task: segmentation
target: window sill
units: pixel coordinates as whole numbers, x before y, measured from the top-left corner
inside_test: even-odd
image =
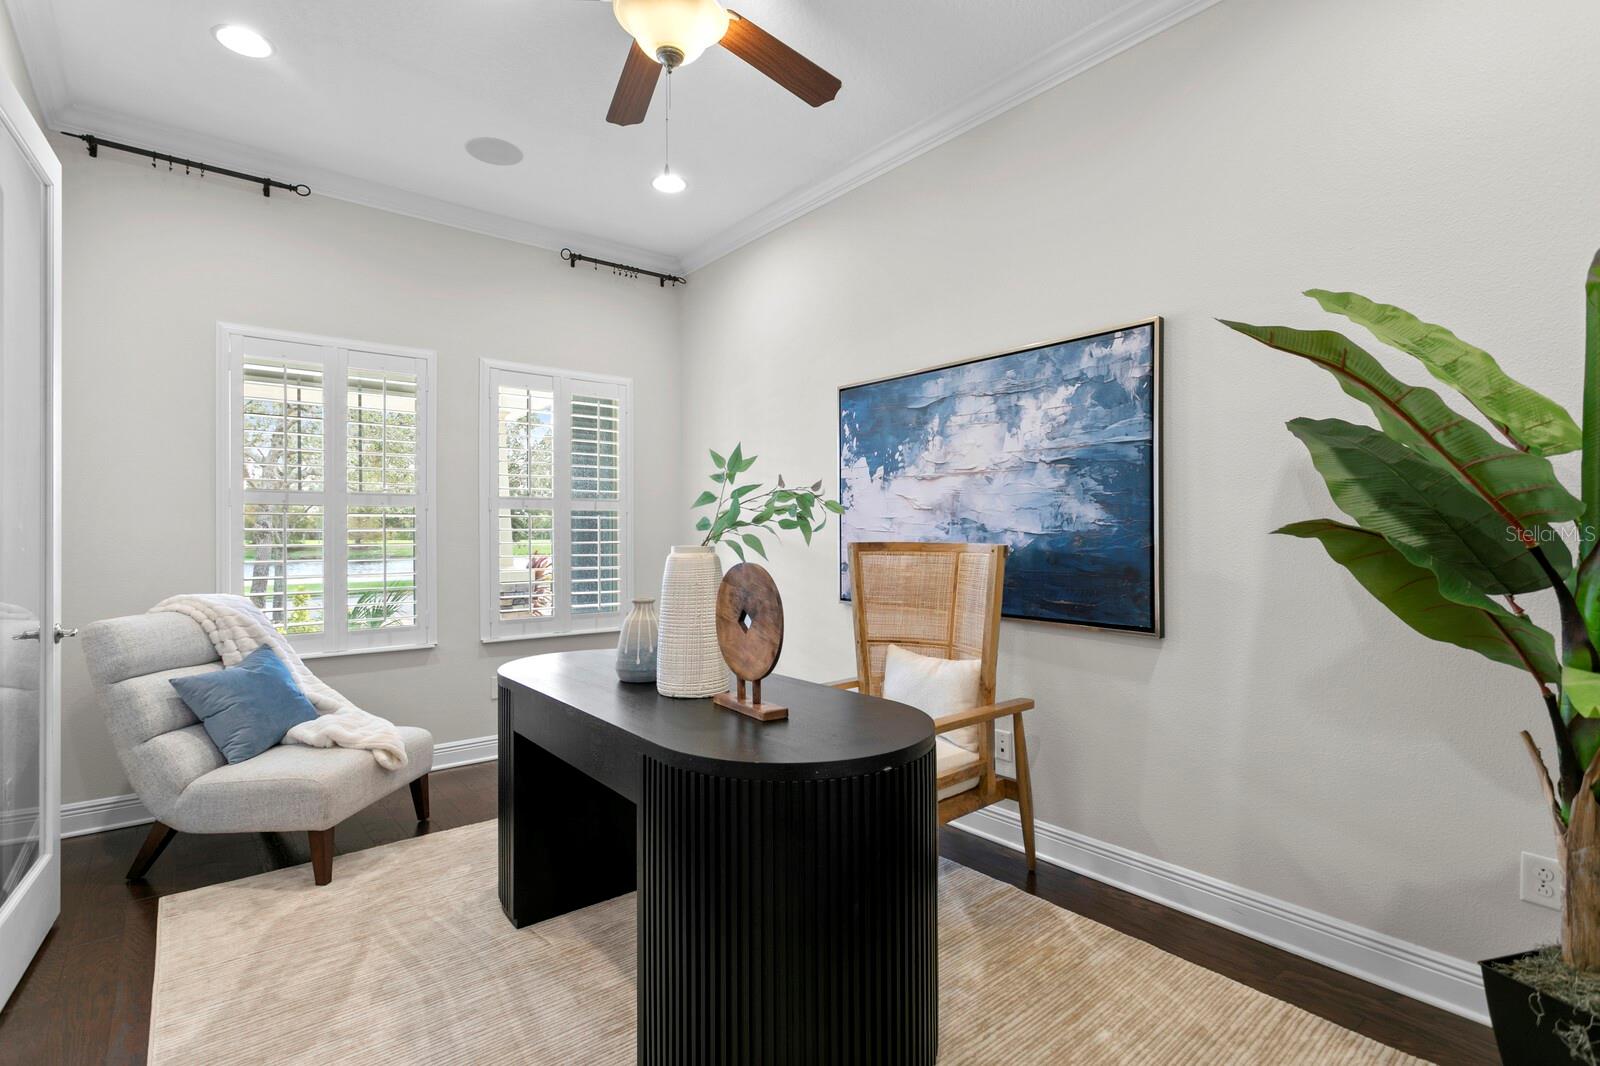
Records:
[[[302,660],[330,659],[395,652],[426,650],[438,648],[437,642],[420,643],[351,649],[340,651],[321,651],[297,652]]]
[[[580,629],[532,634],[491,637],[480,637],[480,644],[495,644],[528,641],[535,641],[596,635],[616,635],[622,631],[620,625],[596,629]]]

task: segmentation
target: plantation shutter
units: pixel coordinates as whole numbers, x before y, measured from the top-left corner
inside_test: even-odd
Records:
[[[609,629],[620,625],[626,595],[628,510],[626,456],[627,385],[556,372],[527,370],[485,363],[483,408],[485,605],[483,638],[493,640]]]
[[[426,357],[274,336],[264,331],[225,328],[221,335],[224,462],[219,477],[219,588],[248,596],[304,656],[431,644],[431,576],[428,565],[429,481],[426,459],[428,365]]]

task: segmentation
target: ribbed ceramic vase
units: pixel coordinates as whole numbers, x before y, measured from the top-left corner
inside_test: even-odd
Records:
[[[632,683],[655,682],[656,676],[658,625],[658,615],[655,598],[640,598],[632,600],[633,606],[622,626],[617,650],[616,667],[619,680]]]
[[[674,546],[665,563],[660,597],[656,676],[657,690],[666,697],[703,698],[728,690],[729,674],[718,644],[715,620],[717,596],[722,574],[721,563],[713,547]]]

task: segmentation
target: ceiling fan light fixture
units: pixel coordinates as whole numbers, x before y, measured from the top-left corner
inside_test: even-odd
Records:
[[[667,168],[653,179],[652,186],[659,192],[670,195],[683,192],[686,188],[686,181],[679,175]]]
[[[671,68],[690,64],[727,33],[730,14],[715,0],[612,0],[614,14],[620,24],[635,40],[644,53]]]

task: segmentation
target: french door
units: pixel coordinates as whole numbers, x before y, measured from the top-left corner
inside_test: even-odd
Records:
[[[60,911],[59,769],[59,650],[65,632],[59,624],[59,416],[60,164],[11,82],[0,76],[0,1005],[9,997]]]

